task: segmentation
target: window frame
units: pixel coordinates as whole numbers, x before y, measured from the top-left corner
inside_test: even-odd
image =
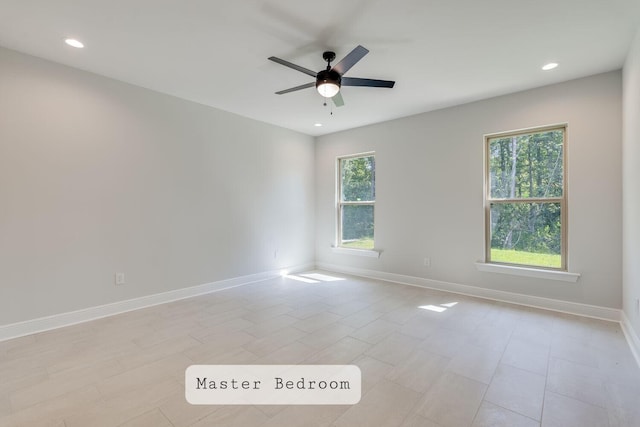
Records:
[[[336,199],[335,203],[336,209],[336,243],[334,247],[341,250],[358,251],[376,251],[375,246],[375,217],[375,197],[373,201],[342,201],[342,161],[345,160],[367,157],[374,157],[374,165],[375,163],[375,151],[364,152],[336,157]],[[373,223],[374,234],[373,236],[374,248],[354,248],[343,245],[342,232],[342,207],[345,206],[372,206],[373,210]],[[374,180],[373,184],[374,194],[375,196],[375,168],[374,170]]]
[[[484,135],[484,191],[485,263],[516,268],[538,269],[562,272],[568,272],[568,168],[568,123],[555,124],[488,134]],[[562,178],[562,197],[532,198],[495,198],[491,197],[490,140],[500,138],[540,133],[559,130],[563,131],[562,154],[563,173]],[[527,264],[500,262],[491,260],[491,204],[512,204],[514,203],[542,203],[547,204],[560,203],[560,216],[561,226],[560,237],[561,241],[560,245],[561,267],[550,267]]]

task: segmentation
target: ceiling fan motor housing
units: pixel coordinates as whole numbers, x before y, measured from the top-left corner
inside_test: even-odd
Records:
[[[332,83],[340,87],[341,85],[341,77],[339,73],[333,70],[322,70],[317,74],[316,81],[316,88],[322,84],[328,83]]]

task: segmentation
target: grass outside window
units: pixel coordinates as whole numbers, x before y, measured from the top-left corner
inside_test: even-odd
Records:
[[[490,135],[485,137],[486,169],[485,181],[486,195],[485,203],[486,213],[486,261],[519,266],[566,270],[567,248],[566,234],[567,226],[566,201],[566,129],[565,125]]]

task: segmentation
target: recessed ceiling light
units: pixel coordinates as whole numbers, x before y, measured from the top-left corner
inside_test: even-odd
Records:
[[[314,126],[317,127],[321,127],[324,125],[321,123],[315,123]]]
[[[84,46],[85,45],[81,42],[75,39],[70,38],[66,38],[64,42],[70,46],[77,48],[83,48]]]
[[[558,67],[558,63],[548,63],[542,67],[542,70],[547,71],[551,70],[557,67]]]

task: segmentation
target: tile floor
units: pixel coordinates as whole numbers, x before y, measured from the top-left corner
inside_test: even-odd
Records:
[[[316,272],[310,275],[279,278],[0,343],[0,427],[101,427],[308,426],[535,427],[607,427],[640,426],[640,374],[618,324],[338,274]],[[351,406],[192,406],[184,399],[184,370],[191,364],[357,364],[363,372],[361,403]]]

